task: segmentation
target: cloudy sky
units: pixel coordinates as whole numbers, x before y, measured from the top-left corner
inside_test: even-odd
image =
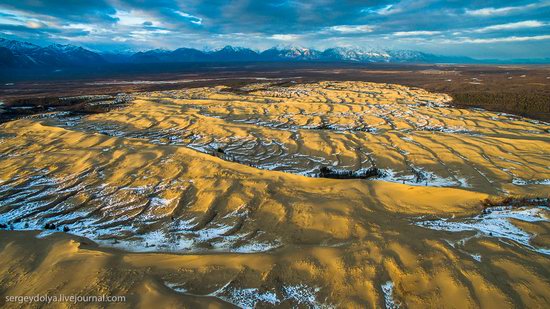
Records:
[[[445,1],[423,0],[384,1],[304,0],[237,0],[233,1],[207,0],[88,0],[84,1],[68,0],[3,0],[0,4],[0,37],[23,40],[42,45],[56,43],[81,45],[96,50],[140,50],[157,48],[172,49],[179,47],[216,48],[226,45],[245,46],[260,50],[276,45],[297,45],[321,49],[336,46],[375,48],[412,49],[446,55],[462,55],[480,58],[531,58],[550,57],[550,0],[536,1],[501,1],[483,0],[479,1],[453,0]]]

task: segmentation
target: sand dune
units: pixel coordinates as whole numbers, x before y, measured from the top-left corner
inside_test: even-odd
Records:
[[[550,143],[548,124],[519,117],[478,110],[448,108],[449,96],[396,85],[355,82],[325,82],[278,87],[266,82],[237,89],[218,87],[135,94],[128,107],[100,114],[83,116],[52,115],[11,121],[0,126],[0,221],[20,232],[4,231],[0,239],[2,294],[61,292],[77,294],[96,292],[129,295],[129,304],[144,307],[150,304],[201,306],[240,306],[389,307],[396,304],[406,307],[547,307],[550,303],[550,278],[548,202]],[[481,201],[488,197],[511,195],[541,197],[528,208],[481,216]],[[376,167],[382,173],[370,179],[327,179],[317,177],[321,167],[354,172]],[[487,222],[508,228],[496,230],[478,228]],[[517,237],[504,237],[490,231],[514,232]],[[70,235],[55,233],[67,226]],[[55,224],[55,229],[44,230],[44,224]]]

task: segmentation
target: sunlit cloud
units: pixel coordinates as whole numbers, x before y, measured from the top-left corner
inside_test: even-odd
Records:
[[[201,25],[202,23],[202,18],[197,17],[192,15],[191,14],[180,11],[176,11],[174,12],[181,16],[187,19],[192,23],[197,25]]]
[[[533,21],[526,21],[510,23],[494,25],[474,30],[474,32],[489,32],[493,31],[510,30],[520,29],[531,28],[542,27],[547,25],[547,23],[531,20]]]
[[[418,36],[428,36],[437,35],[441,33],[441,31],[400,31],[392,33],[395,36],[401,37]]]
[[[293,34],[275,34],[270,36],[271,39],[282,41],[294,41],[298,40],[302,37],[301,35]]]
[[[44,25],[44,24],[34,21],[28,21],[26,24],[28,28],[34,29],[38,29],[43,27]]]
[[[374,27],[369,25],[336,25],[338,26],[333,26],[328,28],[329,30],[342,33],[366,33],[374,31]]]
[[[488,16],[505,15],[522,12],[523,11],[550,6],[550,1],[544,1],[546,2],[534,3],[529,4],[522,6],[512,6],[496,8],[492,7],[471,10],[467,9],[465,11],[467,15],[478,16]]]
[[[140,41],[147,41],[155,37],[155,38],[159,35],[166,35],[171,33],[171,31],[162,29],[156,29],[152,30],[145,29],[141,30],[138,30],[130,32],[129,37],[135,40]]]
[[[396,14],[402,12],[402,9],[396,7],[392,4],[391,4],[375,9],[371,8],[363,9],[362,12],[370,13],[374,13],[380,15],[389,15]]]
[[[115,15],[111,15],[118,20],[117,24],[121,26],[141,26],[145,23],[149,23],[156,26],[161,26],[161,22],[154,19],[156,18],[142,11],[133,10],[129,11],[117,10]]]
[[[477,43],[482,44],[495,43],[516,42],[537,41],[550,40],[550,35],[541,35],[537,36],[512,36],[508,37],[490,38],[467,38],[455,41],[455,43]],[[448,42],[452,44],[452,41]]]
[[[0,11],[0,25],[2,24],[7,25],[22,26],[26,27],[30,29],[38,29],[43,28],[48,26],[52,22],[47,21],[46,18],[32,14],[27,14],[22,11],[5,9],[5,10]]]

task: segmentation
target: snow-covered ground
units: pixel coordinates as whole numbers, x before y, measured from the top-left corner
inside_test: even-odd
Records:
[[[506,207],[496,207],[490,208],[484,213],[470,218],[454,219],[444,219],[421,221],[414,223],[420,226],[431,229],[453,232],[476,231],[478,236],[493,237],[505,242],[511,241],[523,247],[546,255],[550,255],[550,248],[545,248],[537,247],[529,242],[534,235],[533,235],[513,224],[513,220],[517,220],[527,222],[548,222],[550,208],[543,206],[538,207],[522,207],[518,208]]]
[[[398,303],[394,300],[393,293],[394,285],[392,281],[388,281],[381,285],[381,286],[383,294],[385,306],[386,309],[396,309],[400,307]]]
[[[276,306],[286,301],[305,308],[335,308],[335,306],[323,302],[319,300],[317,294],[322,289],[315,287],[311,287],[304,284],[288,285],[284,285],[280,291],[273,290],[261,290],[257,288],[242,288],[234,287],[233,281],[230,281],[222,287],[206,295],[198,295],[190,293],[181,285],[169,282],[165,282],[166,286],[179,293],[196,296],[206,296],[215,297],[241,308],[255,308],[260,304],[264,306]]]

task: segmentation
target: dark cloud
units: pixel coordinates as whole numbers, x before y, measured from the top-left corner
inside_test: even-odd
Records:
[[[16,38],[31,38],[38,44],[52,41],[78,44],[96,48],[110,48],[121,45],[139,48],[173,48],[182,46],[201,47],[215,47],[227,44],[244,45],[261,49],[277,44],[298,44],[321,48],[332,46],[358,45],[364,47],[408,48],[428,51],[491,57],[510,56],[511,51],[518,57],[533,57],[544,56],[544,50],[550,50],[550,1],[500,1],[492,0],[476,1],[460,0],[446,1],[424,0],[381,1],[339,0],[235,0],[229,1],[207,0],[106,0],[86,1],[64,0],[23,0],[0,3],[0,35]],[[527,45],[531,49],[521,49]]]
[[[115,13],[115,8],[106,1],[99,0],[89,1],[61,0],[49,0],[45,1],[25,0],[19,0],[17,1],[8,1],[1,4],[1,7],[14,10],[26,12],[30,14],[49,17],[53,17],[71,21],[80,21],[84,20],[88,21],[97,22],[108,21],[113,22],[117,21],[111,15]]]

